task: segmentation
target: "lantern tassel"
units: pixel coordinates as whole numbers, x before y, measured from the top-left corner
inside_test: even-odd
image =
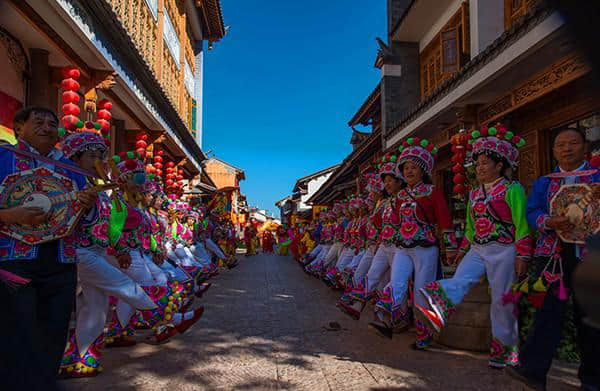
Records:
[[[30,279],[25,278],[4,270],[0,270],[0,281],[2,282],[11,289],[15,290],[21,285],[25,285],[29,283]]]
[[[559,300],[564,301],[568,300],[568,296],[566,288],[565,288],[563,283],[563,279],[561,278],[559,287],[558,292],[558,296]]]

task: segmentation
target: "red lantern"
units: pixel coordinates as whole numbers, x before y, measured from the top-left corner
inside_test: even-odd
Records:
[[[461,184],[458,184],[453,187],[453,189],[454,193],[459,194],[463,194],[465,191],[465,186]]]
[[[456,184],[464,184],[466,178],[465,177],[465,176],[459,173],[454,176],[453,181]]]
[[[179,187],[183,187],[184,183],[182,181],[178,181],[177,184]]]
[[[160,150],[155,153],[159,156],[162,156],[164,153],[164,151]]]
[[[452,167],[453,174],[454,172],[455,174],[464,172],[465,170],[463,166],[459,164],[457,164]]]
[[[184,179],[185,178],[181,175],[177,175],[176,177],[177,181],[180,181]]]
[[[167,181],[165,182],[168,187],[169,187],[173,186],[174,182],[170,179],[167,179],[169,180],[165,180]]]
[[[109,120],[111,119],[111,115],[109,111],[104,109],[102,109],[97,111],[97,118],[103,119],[108,121]]]
[[[79,89],[80,85],[75,79],[71,78],[68,78],[61,81],[61,88],[64,90],[68,90],[75,91]]]
[[[135,144],[136,148],[141,149],[145,149],[147,147],[147,143],[146,142],[142,140],[137,140]]]
[[[145,148],[138,148],[137,150],[136,148],[136,153],[140,156],[145,156]]]
[[[67,103],[62,106],[62,112],[66,115],[79,115],[80,111],[80,108],[76,105],[72,103]]]
[[[98,103],[98,107],[101,109],[107,110],[111,110],[113,107],[112,103],[108,100],[107,99],[103,99]]]
[[[172,162],[170,161],[168,162],[167,163],[167,167],[172,168],[176,165]]]
[[[155,153],[158,155],[154,158],[155,163],[156,162],[157,162],[161,163],[163,160],[163,158],[160,153],[159,155],[158,152],[162,152],[163,151],[159,151]]]
[[[79,69],[73,66],[65,66],[67,67],[63,67],[61,71],[64,78],[71,78],[76,79],[80,77],[80,73]]]
[[[161,176],[162,178],[163,173],[162,169],[157,169],[156,171],[156,175],[159,176]]]
[[[78,94],[76,92],[72,91],[64,91],[62,95],[62,99],[63,103],[73,103],[77,104],[79,102],[80,98]]]
[[[180,175],[183,175],[183,170],[181,169],[179,169],[177,173]]]
[[[102,119],[98,119],[97,121],[101,126],[102,129],[109,129],[110,127],[110,123],[106,120]]]
[[[61,120],[64,126],[67,127],[70,125],[74,125],[79,119],[76,116],[72,115],[64,115]]]
[[[159,170],[161,170],[163,168],[163,164],[156,160],[156,157],[155,160],[154,167]]]

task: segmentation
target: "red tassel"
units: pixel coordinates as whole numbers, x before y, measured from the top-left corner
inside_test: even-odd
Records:
[[[559,287],[558,292],[558,296],[559,300],[564,301],[568,300],[568,296],[566,288],[564,286],[562,278],[561,278]]]
[[[536,309],[540,309],[544,303],[546,292],[541,292],[537,293],[528,294],[527,299]]]
[[[24,285],[29,284],[30,280],[17,275],[10,272],[6,271],[0,269],[0,281],[12,289],[17,289],[19,285]]]

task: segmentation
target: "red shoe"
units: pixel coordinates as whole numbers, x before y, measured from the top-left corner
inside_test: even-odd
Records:
[[[212,286],[212,283],[203,283],[200,288],[195,294],[196,297],[199,298]],[[184,312],[186,311],[181,311]]]
[[[200,307],[194,310],[194,314],[192,318],[191,319],[182,321],[183,322],[176,326],[175,327],[180,334],[182,334],[186,331],[194,324],[198,321],[203,314],[204,310],[204,306],[200,306]]]
[[[178,330],[174,327],[166,326],[162,326],[165,328],[159,332],[158,329],[154,336],[157,343],[161,343],[176,335]]]
[[[444,327],[444,321],[433,311],[427,309],[422,306],[415,303],[415,307],[420,315],[422,319],[427,325],[430,329],[434,329],[439,334]]]
[[[357,310],[343,302],[339,301],[341,302],[338,302],[338,307],[341,311],[355,320],[359,320],[361,315],[361,313]]]

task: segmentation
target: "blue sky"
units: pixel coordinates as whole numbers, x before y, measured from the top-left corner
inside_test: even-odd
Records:
[[[386,30],[385,1],[311,0],[222,0],[225,24],[231,27],[224,40],[215,44],[213,50],[205,52],[203,147],[205,151],[212,150],[216,156],[245,170],[247,179],[241,183],[242,192],[247,195],[249,204],[279,214],[274,203],[290,193],[297,179],[340,162],[351,150],[350,140],[351,130],[347,123],[379,81],[379,70],[373,67],[377,49],[376,35],[385,40]]]

